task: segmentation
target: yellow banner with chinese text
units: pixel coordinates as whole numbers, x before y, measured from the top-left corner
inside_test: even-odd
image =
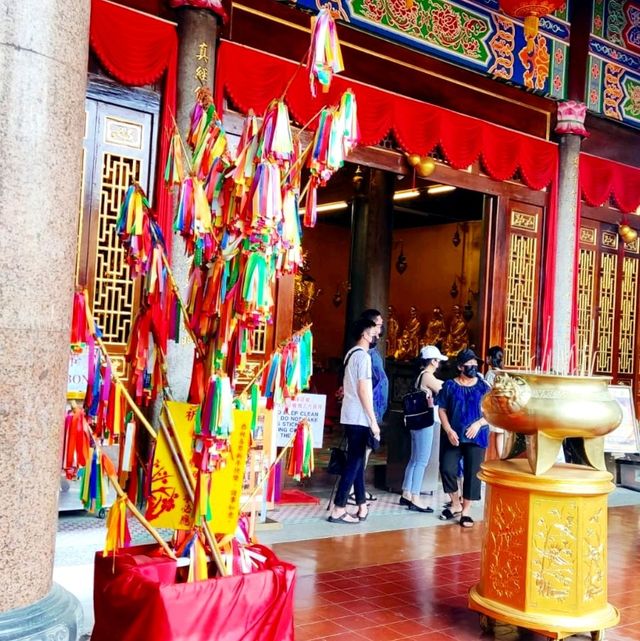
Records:
[[[213,472],[210,497],[210,505],[212,516],[210,523],[212,531],[217,534],[234,534],[237,526],[243,483],[251,437],[252,412],[247,410],[233,410],[233,430],[231,434],[229,444],[230,450],[225,467]]]
[[[161,430],[158,436],[154,457],[150,492],[145,516],[154,527],[182,530],[191,530],[193,506],[184,487],[164,434]],[[181,449],[186,453],[190,466],[190,472],[195,480],[197,470],[191,463],[192,444],[196,413],[199,405],[172,401],[166,401],[165,408],[170,414]]]

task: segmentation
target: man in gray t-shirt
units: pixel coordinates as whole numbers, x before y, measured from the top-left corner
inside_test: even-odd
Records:
[[[345,368],[343,383],[344,395],[341,412],[341,420],[347,439],[347,462],[336,492],[334,507],[328,520],[334,523],[355,524],[365,520],[368,514],[364,481],[365,455],[370,433],[379,439],[380,433],[373,406],[371,359],[368,353],[369,346],[376,334],[377,330],[375,322],[365,318],[360,318],[354,323],[353,334],[356,345],[346,354],[344,362]],[[354,515],[347,513],[346,508],[348,493],[353,484],[358,513]]]

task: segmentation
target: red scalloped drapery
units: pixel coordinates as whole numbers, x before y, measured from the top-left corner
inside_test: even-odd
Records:
[[[539,139],[433,105],[399,95],[341,76],[334,77],[329,93],[311,97],[308,74],[304,67],[288,60],[228,41],[223,41],[219,49],[216,74],[216,103],[221,109],[223,97],[228,97],[234,105],[244,113],[252,109],[258,113],[263,112],[272,100],[287,89],[285,99],[293,118],[300,124],[307,123],[326,104],[336,104],[344,91],[350,88],[356,94],[362,145],[375,145],[392,131],[398,143],[405,152],[427,155],[439,147],[452,167],[463,170],[479,158],[485,170],[494,180],[507,180],[519,173],[524,183],[537,190],[549,187],[550,199],[546,220],[547,235],[546,239],[545,282],[542,310],[542,320],[549,332],[547,351],[552,351],[556,238],[556,192],[558,165],[558,149],[556,144]]]
[[[155,82],[165,75],[160,124],[159,162],[154,185],[157,217],[167,245],[167,253],[171,252],[172,228],[172,204],[170,192],[164,188],[162,167],[168,153],[176,104],[176,84],[178,39],[175,25],[153,17],[104,0],[92,0],[90,31],[90,45],[104,67],[116,79],[126,85],[141,86]]]
[[[580,185],[582,197],[586,203],[592,206],[601,206],[612,198],[621,211],[626,213],[635,212],[640,206],[640,169],[628,165],[582,153],[580,157]]]
[[[384,90],[341,76],[334,77],[329,93],[311,97],[307,70],[300,65],[296,74],[297,63],[228,41],[223,41],[219,49],[216,76],[216,102],[220,106],[224,94],[245,114],[251,107],[258,113],[263,112],[271,101],[282,93],[295,72],[295,77],[287,90],[285,100],[292,116],[298,123],[306,123],[326,104],[336,104],[344,90],[351,88],[356,94],[362,145],[375,145],[392,131],[400,147],[408,153],[429,154],[437,147],[441,149],[450,165],[458,169],[466,168],[479,158],[488,174],[496,180],[509,180],[519,171],[523,181],[532,188],[538,190],[548,186],[556,179],[557,145],[436,106]]]

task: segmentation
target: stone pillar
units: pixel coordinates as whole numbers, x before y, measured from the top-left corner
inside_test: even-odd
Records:
[[[569,354],[575,338],[571,333],[571,322],[575,295],[574,286],[576,262],[577,238],[579,231],[578,204],[580,196],[578,192],[579,156],[582,136],[587,135],[583,125],[586,112],[585,105],[572,101],[558,104],[558,125],[555,132],[559,134],[559,174],[558,197],[557,236],[555,260],[553,337],[553,369],[561,370],[568,365],[560,361]],[[566,292],[573,292],[569,297]]]
[[[368,173],[368,181],[364,179],[360,185],[355,184],[355,193],[352,205],[352,243],[350,265],[350,289],[347,306],[347,335],[346,344],[350,342],[349,330],[352,323],[365,308],[377,308],[385,317],[388,303],[392,246],[393,200],[395,180],[394,174],[377,169],[370,169]],[[384,341],[380,341],[380,349],[384,349]]]
[[[176,118],[181,134],[185,139],[189,129],[190,116],[196,97],[196,91],[201,85],[208,87],[213,91],[213,86],[218,28],[218,18],[212,11],[194,7],[202,2],[183,0],[179,3],[181,8],[177,9],[179,42],[177,88],[177,113]],[[168,380],[175,400],[187,401],[192,370],[194,350],[192,342],[185,331],[181,331],[181,339],[179,345],[169,341],[168,352]],[[172,269],[184,300],[186,299],[190,261],[185,254],[185,247],[183,239],[176,235],[173,242]]]
[[[71,311],[73,295],[86,89],[90,0],[0,0],[1,29],[0,46],[0,146],[3,155],[0,170],[0,523],[0,639],[76,639],[82,615],[78,601],[59,586],[51,586],[60,478],[61,435],[66,395]]]

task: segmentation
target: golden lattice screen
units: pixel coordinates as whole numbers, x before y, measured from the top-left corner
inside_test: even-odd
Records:
[[[640,274],[640,242],[637,240],[630,244],[622,244],[616,229],[613,225],[588,220],[581,228],[578,279],[578,340],[579,354],[595,354],[595,373],[613,376],[615,380],[631,381],[635,373],[638,294],[638,278]]]
[[[504,366],[512,368],[531,368],[535,355],[535,315],[537,303],[539,234],[539,214],[512,210],[510,221],[510,228],[505,318],[504,327]]]

